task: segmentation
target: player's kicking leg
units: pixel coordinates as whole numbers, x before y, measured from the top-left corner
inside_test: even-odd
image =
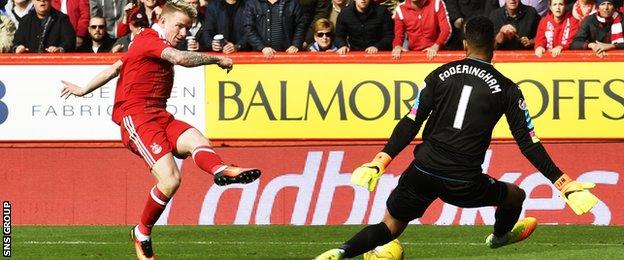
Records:
[[[260,170],[256,168],[244,168],[226,164],[213,149],[209,141],[197,129],[191,128],[182,133],[178,139],[177,144],[178,152],[182,154],[190,154],[198,167],[203,170],[214,175],[214,183],[221,186],[237,183],[241,183],[243,184],[252,182],[259,178],[261,174]]]
[[[537,227],[537,219],[530,217],[517,221],[522,209],[522,204],[526,196],[524,191],[514,184],[507,183],[507,195],[502,204],[498,206],[495,215],[494,233],[490,234],[486,239],[486,245],[491,248],[496,248],[519,242],[529,237]]]
[[[131,230],[131,238],[134,243],[138,259],[155,259],[155,255],[152,246],[151,231],[153,226],[161,215],[170,199],[176,192],[180,184],[180,174],[171,153],[167,153],[154,164],[151,171],[157,180],[157,184],[150,190],[147,202],[142,214],[140,223]]]

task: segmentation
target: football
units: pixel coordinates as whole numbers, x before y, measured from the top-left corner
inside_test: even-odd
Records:
[[[384,245],[379,246],[372,250],[367,252],[363,255],[363,259],[366,260],[389,259],[396,260],[403,260],[403,248],[398,239],[396,239]]]

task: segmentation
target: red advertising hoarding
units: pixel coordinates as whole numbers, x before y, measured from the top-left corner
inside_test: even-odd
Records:
[[[248,185],[216,186],[209,175],[199,170],[190,159],[182,163],[182,186],[159,222],[170,224],[285,224],[308,225],[376,223],[380,221],[385,209],[385,200],[396,184],[399,175],[412,158],[410,146],[393,162],[381,179],[376,191],[371,193],[361,188],[353,188],[349,182],[351,171],[360,164],[370,159],[381,149],[380,145],[326,145],[320,146],[248,147],[226,147],[217,149],[224,159],[245,166],[250,165],[261,167],[263,174],[259,181]],[[0,174],[0,199],[12,202],[14,224],[49,224],[72,225],[95,224],[131,224],[137,222],[147,196],[147,191],[154,183],[145,165],[140,159],[121,147],[80,148],[59,146],[53,147],[0,148],[2,167]],[[573,177],[598,183],[593,191],[601,200],[589,215],[577,216],[567,207],[554,188],[520,153],[515,144],[492,144],[482,168],[491,176],[517,184],[527,192],[523,215],[537,217],[541,223],[615,225],[624,225],[624,185],[620,180],[624,165],[620,152],[624,149],[624,142],[598,143],[556,143],[546,144],[547,149],[560,168]],[[463,224],[492,224],[494,220],[494,208],[463,209],[436,201],[422,218],[413,222],[440,225]]]

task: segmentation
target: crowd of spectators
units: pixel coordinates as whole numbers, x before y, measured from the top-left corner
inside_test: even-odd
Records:
[[[278,52],[295,53],[301,51],[346,53],[350,51],[373,53],[390,50],[393,58],[398,59],[404,51],[421,51],[431,59],[441,50],[463,50],[463,25],[470,17],[484,15],[491,19],[497,31],[496,50],[533,50],[538,58],[548,54],[555,58],[568,49],[588,49],[601,58],[608,50],[624,48],[622,0],[406,0],[402,1],[392,0],[174,0],[187,2],[197,8],[199,16],[188,31],[187,40],[178,46],[179,49],[194,51],[232,53],[239,51],[259,51],[269,59]],[[0,53],[126,52],[135,34],[158,21],[162,5],[168,0],[0,0]]]

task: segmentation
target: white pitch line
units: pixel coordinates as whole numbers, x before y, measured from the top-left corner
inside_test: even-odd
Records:
[[[267,245],[265,244],[274,245],[337,245],[343,243],[338,241],[334,242],[259,242],[237,241],[166,241],[162,242],[154,242],[157,244],[187,244],[210,245],[239,245],[258,244]],[[16,244],[47,245],[113,245],[130,244],[123,242],[109,242],[87,241],[25,241],[23,242],[16,242]],[[404,245],[439,246],[453,245],[454,246],[485,246],[485,243],[473,243],[451,242],[400,242]],[[564,245],[571,246],[620,246],[620,243],[530,243],[530,244],[546,246]]]

